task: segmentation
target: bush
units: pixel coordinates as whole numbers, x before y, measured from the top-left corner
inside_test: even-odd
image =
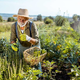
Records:
[[[37,16],[37,21],[42,21],[42,16],[40,15]]]
[[[16,21],[13,17],[9,17],[7,20],[7,22],[12,22]]]
[[[44,19],[44,23],[45,22],[47,18],[48,18],[54,21],[54,18],[50,16],[49,17],[45,17]]]
[[[45,22],[48,17],[45,17],[44,19],[44,23]]]
[[[47,17],[45,21],[44,20],[45,24],[49,24],[53,23],[53,20]]]
[[[51,19],[54,21],[54,18],[51,16],[47,17]]]
[[[74,14],[72,18],[73,18],[74,21],[78,21],[78,15],[76,14]]]
[[[61,26],[66,25],[64,24],[68,21],[67,18],[65,18],[61,16],[57,16],[56,15],[55,22],[57,26]]]
[[[4,21],[3,20],[1,15],[0,18],[0,22]]]

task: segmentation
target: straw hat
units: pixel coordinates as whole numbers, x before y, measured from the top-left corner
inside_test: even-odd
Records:
[[[13,17],[21,16],[25,17],[29,19],[33,19],[33,17],[29,17],[28,12],[28,10],[26,9],[21,9],[21,7],[18,11],[18,14],[17,15],[13,15]]]

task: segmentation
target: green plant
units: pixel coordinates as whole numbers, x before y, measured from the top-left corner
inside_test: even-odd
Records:
[[[50,24],[53,23],[53,20],[49,18],[45,18],[47,19],[43,22],[46,24]]]
[[[7,22],[12,22],[16,21],[13,17],[9,17],[7,20]]]
[[[49,74],[49,78],[52,78],[52,73],[53,73],[54,73],[55,76],[55,73],[56,72],[52,72],[52,68],[53,70],[54,68],[54,66],[53,66],[55,62],[54,61],[48,62],[50,61],[43,61],[43,65],[42,65],[45,69],[46,67],[49,72],[46,74]]]
[[[7,23],[1,22],[0,25],[0,32],[9,32],[11,28],[11,23]]]
[[[55,21],[55,22],[57,26],[61,26],[65,25],[66,22],[68,22],[67,18],[65,18],[61,16],[56,16]]]
[[[77,67],[76,65],[72,65],[71,72],[67,74],[70,75],[71,75],[71,80],[73,79],[76,80],[80,80],[80,67],[79,66]]]
[[[37,21],[42,21],[42,16],[40,15],[37,16]]]
[[[38,74],[43,73],[39,70],[37,70],[34,68],[31,69],[27,71],[26,79],[29,80],[38,80],[38,77],[35,75],[40,75]]]
[[[66,68],[70,68],[72,64],[79,65],[78,61],[79,57],[80,48],[79,44],[80,45],[78,41],[79,41],[79,39],[80,35],[76,32],[70,27],[64,27],[66,26],[60,27],[53,27],[53,29],[47,28],[49,26],[45,27],[45,32],[44,33],[40,33],[41,37],[40,35],[41,47],[47,50],[47,54],[46,59],[50,61],[55,60],[57,64],[59,67],[60,68],[65,65]],[[67,31],[67,33],[64,32]],[[59,34],[58,32],[59,30]]]
[[[4,21],[3,20],[1,15],[0,18],[0,22]]]
[[[78,21],[78,15],[76,14],[74,14],[72,18],[73,18],[74,21]]]
[[[40,24],[38,28],[39,32],[39,36],[41,44],[42,52],[43,53],[45,53],[45,49],[47,52],[47,54],[44,60],[46,61],[42,61],[42,65],[40,66],[42,66],[43,76],[42,76],[44,80],[50,80],[52,77],[52,80],[55,80],[55,78],[58,72],[61,75],[68,75],[65,73],[69,73],[70,71],[68,72],[67,70],[72,68],[72,64],[77,66],[75,68],[75,70],[73,66],[74,71],[70,76],[72,80],[72,76],[75,76],[74,79],[79,79],[79,74],[78,74],[77,78],[75,75],[77,74],[75,73],[80,73],[79,68],[80,48],[80,34],[79,34],[66,24],[66,26],[57,26],[42,24]],[[0,48],[2,51],[0,55],[0,79],[5,80],[14,80],[12,79],[17,80],[15,79],[20,80],[21,78],[21,80],[25,78],[26,79],[30,80],[30,79],[34,80],[38,80],[39,78],[38,79],[38,74],[40,74],[40,71],[36,69],[34,69],[23,60],[25,59],[20,60],[20,58],[18,52],[16,52],[12,50],[8,40],[7,40],[4,38],[0,40]],[[55,69],[54,65],[56,64],[57,67]],[[7,27],[3,27],[6,28],[5,32],[7,29]],[[54,62],[55,60],[55,63]],[[57,71],[56,69],[57,68]]]
[[[48,17],[54,21],[54,18],[51,16]]]

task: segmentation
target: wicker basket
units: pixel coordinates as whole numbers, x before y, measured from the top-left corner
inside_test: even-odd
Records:
[[[28,49],[27,49],[23,52],[24,60],[32,66],[37,65],[38,65],[38,63],[42,61],[45,57],[47,53],[45,53],[41,55],[38,57],[33,57],[33,54],[35,50],[41,50],[37,47],[33,47]]]

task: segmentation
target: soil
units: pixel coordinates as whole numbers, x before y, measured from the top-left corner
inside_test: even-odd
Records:
[[[41,77],[37,80],[70,80],[70,75],[68,75],[66,74],[72,70],[68,69],[64,68],[66,67],[61,67],[60,71],[62,72],[56,73],[56,76],[53,76],[53,73],[52,73],[52,78],[54,79],[46,79],[42,77]],[[48,73],[49,71],[48,72],[47,68],[42,67],[43,74],[44,72]],[[57,67],[54,67],[54,69],[52,69],[52,71],[53,72],[57,69]]]

